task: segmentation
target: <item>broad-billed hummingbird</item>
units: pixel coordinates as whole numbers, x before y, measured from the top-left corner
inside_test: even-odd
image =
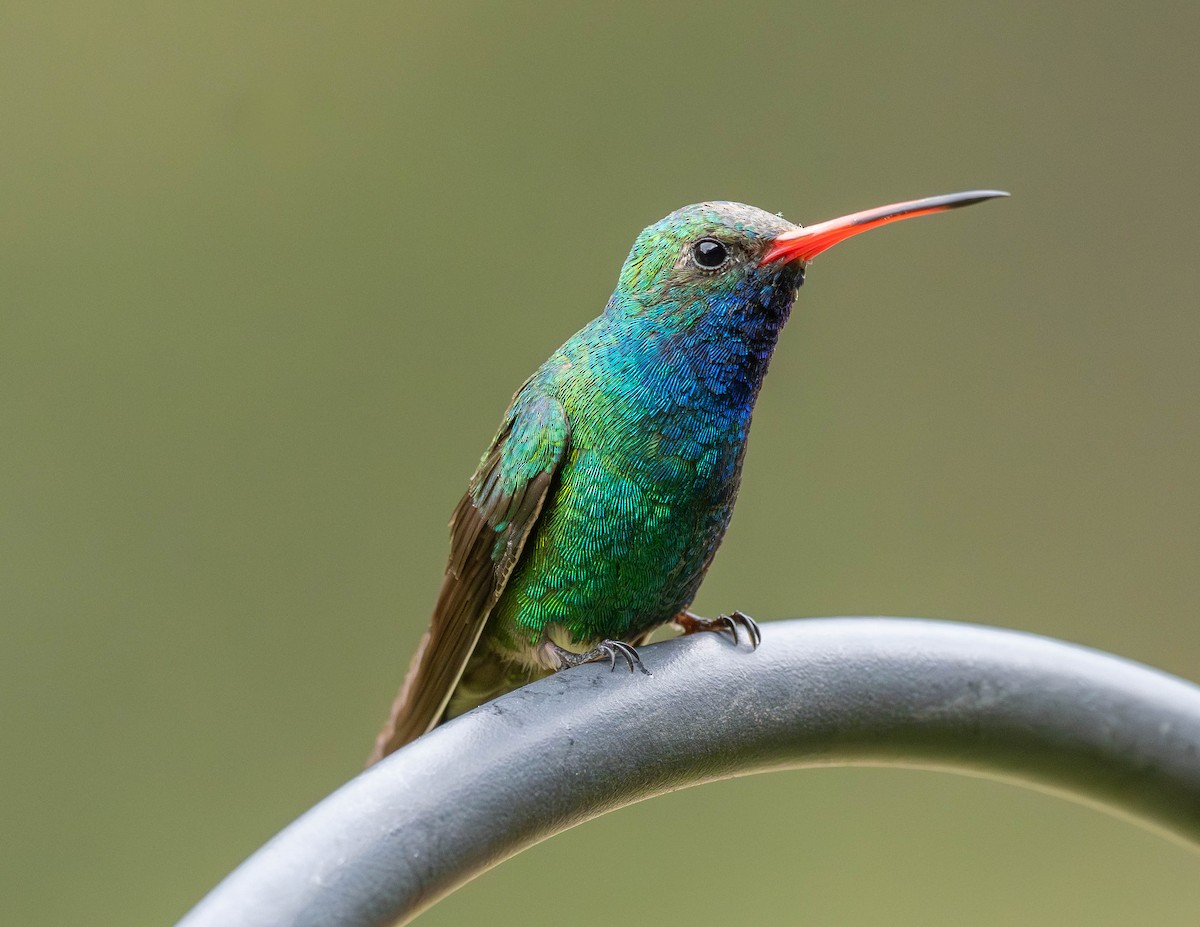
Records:
[[[635,648],[663,624],[674,623],[686,633],[724,630],[737,644],[740,627],[755,647],[760,640],[757,625],[740,611],[707,620],[687,611],[729,524],[739,483],[753,407],[779,336],[812,258],[843,239],[893,221],[964,206],[1007,194],[984,190],[928,198],[867,210],[805,228],[762,210],[730,201],[684,206],[639,234],[603,313],[570,338],[518,389],[450,522],[450,557],[432,617],[369,761],[374,762],[442,722],[513,688],[562,668],[599,660],[645,670]]]

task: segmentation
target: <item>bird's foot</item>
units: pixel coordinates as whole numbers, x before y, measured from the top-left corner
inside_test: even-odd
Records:
[[[752,649],[756,649],[761,642],[761,631],[756,621],[741,611],[735,611],[728,615],[724,614],[712,619],[704,618],[684,610],[673,619],[673,624],[680,628],[685,635],[703,632],[728,633],[735,645],[739,643],[739,627],[744,629],[748,637]]]
[[[616,640],[604,640],[591,650],[581,653],[572,652],[550,641],[543,642],[543,647],[552,661],[557,662],[559,669],[595,662],[610,661],[610,671],[615,670],[618,657],[625,660],[631,673],[636,668],[646,675],[653,675],[644,666],[636,649],[627,643]]]

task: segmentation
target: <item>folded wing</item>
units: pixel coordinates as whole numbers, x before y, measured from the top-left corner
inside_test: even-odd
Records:
[[[422,638],[392,709],[388,723],[378,736],[368,764],[374,763],[437,725],[468,661],[539,517],[569,445],[569,425],[563,408],[553,397],[535,392],[528,381],[517,393],[488,452],[484,456],[450,522],[451,546],[449,561],[429,627]]]

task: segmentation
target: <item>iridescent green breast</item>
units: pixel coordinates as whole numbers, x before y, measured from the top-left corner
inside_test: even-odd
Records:
[[[485,636],[505,651],[518,654],[537,645],[554,625],[567,631],[574,645],[590,645],[604,638],[630,639],[669,620],[690,604],[728,524],[736,494],[751,405],[714,392],[686,364],[660,365],[661,345],[644,343],[633,350],[623,330],[620,351],[613,346],[615,324],[603,317],[553,356],[526,388],[545,390],[561,403],[572,428],[569,446],[547,506],[489,621]]]

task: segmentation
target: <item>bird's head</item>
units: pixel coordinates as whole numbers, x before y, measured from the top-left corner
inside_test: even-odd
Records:
[[[628,317],[638,317],[658,330],[686,330],[714,312],[725,318],[773,327],[776,332],[786,318],[809,263],[819,253],[849,237],[887,223],[967,205],[1006,194],[999,191],[974,191],[894,204],[803,227],[760,209],[734,202],[710,202],[683,207],[642,231],[623,266],[609,311]]]

